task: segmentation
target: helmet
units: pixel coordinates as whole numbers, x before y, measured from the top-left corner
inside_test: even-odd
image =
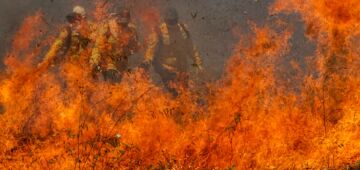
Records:
[[[82,17],[85,18],[86,16],[86,9],[85,11],[84,7],[80,6],[74,6],[73,11],[73,13],[78,14]]]
[[[128,24],[130,22],[131,16],[130,12],[129,10],[125,8],[121,8],[120,10],[119,8],[118,17],[119,15],[118,20],[120,24]]]
[[[164,15],[164,19],[165,23],[172,25],[174,25],[178,23],[178,21],[179,17],[176,9],[171,7],[172,8],[168,8],[165,12]]]

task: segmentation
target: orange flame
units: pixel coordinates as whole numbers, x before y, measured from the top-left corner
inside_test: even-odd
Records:
[[[315,55],[319,77],[307,76],[303,81],[301,93],[297,94],[285,90],[276,83],[275,71],[279,60],[288,54],[291,47],[289,43],[292,33],[287,30],[276,32],[267,27],[252,26],[254,37],[240,40],[227,64],[226,75],[216,83],[209,84],[208,95],[200,96],[192,90],[179,87],[180,95],[175,99],[152,82],[142,69],[137,69],[124,77],[121,83],[116,85],[92,80],[87,60],[89,52],[82,53],[84,60],[63,63],[59,67],[60,72],[42,71],[38,75],[33,71],[34,57],[38,56],[44,44],[40,43],[40,47],[32,47],[33,41],[43,33],[36,32],[43,26],[40,13],[26,18],[18,33],[14,35],[13,47],[6,61],[10,73],[0,82],[0,102],[6,110],[0,117],[2,132],[0,139],[0,168],[5,169],[111,169],[233,169],[311,169],[331,168],[338,169],[353,166],[360,159],[359,116],[360,111],[359,49],[355,40],[359,33],[358,28],[360,6],[356,1],[346,0],[341,2],[320,0],[303,1],[299,0],[277,0],[271,9],[272,13],[289,12],[296,12],[300,13],[308,29],[307,36],[318,43],[318,49]],[[148,27],[158,19],[157,13],[145,12],[141,21]],[[101,19],[108,12],[98,4],[95,13],[97,23],[102,25]],[[334,57],[345,63],[330,65]],[[337,69],[333,70],[332,66],[339,68],[345,67],[345,71]],[[199,104],[201,99],[208,102]]]

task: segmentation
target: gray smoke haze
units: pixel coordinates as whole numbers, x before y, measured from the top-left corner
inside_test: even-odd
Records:
[[[135,20],[136,20],[136,14],[141,10],[148,7],[153,7],[163,9],[168,6],[172,6],[178,9],[181,20],[189,26],[193,40],[198,47],[203,57],[206,71],[214,78],[219,78],[223,71],[226,61],[231,55],[234,44],[239,40],[237,35],[233,33],[234,28],[245,34],[250,33],[249,23],[254,23],[261,26],[272,21],[274,17],[279,18],[288,22],[294,26],[294,35],[291,41],[293,49],[290,53],[284,60],[284,66],[290,60],[294,59],[302,63],[303,57],[311,54],[314,49],[313,45],[308,45],[309,43],[304,36],[304,28],[298,16],[270,16],[268,13],[268,7],[274,0],[150,0],[129,0],[127,2],[120,0],[110,0],[109,2],[113,3],[117,6],[125,5],[130,8]],[[43,11],[46,21],[51,25],[55,25],[64,22],[64,16],[71,11],[73,5],[78,4],[90,9],[94,6],[93,1],[87,0],[1,0],[0,5],[0,55],[3,57],[9,47],[8,45],[11,40],[12,35],[17,29],[23,20],[25,16],[30,15],[39,10]]]

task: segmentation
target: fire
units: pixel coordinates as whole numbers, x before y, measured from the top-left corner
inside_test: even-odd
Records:
[[[206,95],[193,91],[196,83],[191,83],[189,90],[179,87],[180,95],[175,98],[151,81],[150,77],[141,69],[137,69],[125,75],[121,83],[115,84],[93,80],[87,59],[90,54],[90,47],[83,52],[80,60],[64,62],[58,66],[58,70],[37,70],[37,57],[42,55],[54,38],[47,30],[40,12],[26,18],[18,32],[14,37],[12,46],[6,58],[7,72],[0,81],[0,102],[4,109],[4,113],[0,115],[2,134],[0,138],[0,169],[111,169],[227,169],[312,169],[331,168],[338,169],[356,166],[360,158],[360,114],[359,41],[360,4],[353,0],[334,1],[318,0],[303,1],[299,0],[277,0],[271,8],[271,14],[296,12],[300,14],[307,28],[307,37],[318,44],[312,66],[317,69],[303,79],[300,93],[289,91],[276,81],[276,68],[279,61],[288,54],[291,48],[289,41],[292,36],[291,29],[276,31],[266,26],[262,27],[252,26],[253,35],[248,38],[241,38],[228,62],[225,76],[216,82],[207,84]],[[142,13],[140,21],[147,27],[152,27],[159,17],[154,8]],[[95,23],[101,24],[101,20],[107,15],[108,4],[98,1],[94,13]],[[291,63],[298,70],[302,69],[295,63]],[[36,38],[43,37],[43,41]]]

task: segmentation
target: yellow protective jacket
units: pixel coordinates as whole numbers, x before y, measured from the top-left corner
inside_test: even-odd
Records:
[[[92,53],[90,60],[90,64],[94,66],[99,66],[104,69],[111,70],[123,71],[127,69],[128,57],[133,54],[138,50],[138,40],[136,28],[133,24],[129,23],[127,27],[121,27],[117,24],[115,20],[110,20],[105,23],[99,30]]]
[[[88,45],[91,41],[92,28],[91,24],[87,24],[83,26],[83,28],[78,30],[73,28],[70,26],[65,27],[61,30],[59,35],[51,46],[49,51],[47,52],[43,61],[40,65],[40,66],[45,67],[49,66],[49,65],[57,63],[60,61],[64,60],[66,56],[68,56],[70,60],[77,60],[82,52],[88,47]]]
[[[156,68],[169,71],[176,72],[187,72],[187,69],[189,66],[188,60],[193,60],[193,64],[199,68],[202,66],[202,61],[199,53],[196,47],[193,43],[191,39],[190,34],[186,25],[180,23],[176,25],[172,26],[167,25],[166,23],[162,23],[158,28],[155,28],[153,32],[148,39],[148,47],[145,53],[145,60],[149,62],[153,62]]]

